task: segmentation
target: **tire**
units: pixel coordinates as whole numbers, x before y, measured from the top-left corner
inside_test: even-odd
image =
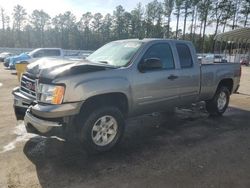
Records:
[[[119,143],[122,137],[124,130],[125,123],[123,115],[120,110],[116,107],[112,106],[103,106],[101,107],[97,107],[88,113],[83,111],[80,112],[77,122],[78,126],[80,126],[80,133],[79,137],[81,145],[90,153],[94,153],[105,152],[110,150]]]
[[[9,67],[9,62],[4,62],[4,66],[7,67]]]
[[[222,115],[226,110],[228,106],[230,98],[230,93],[227,87],[226,87],[223,86],[218,88],[214,96],[211,100],[207,101],[206,102],[206,109],[210,115],[211,116],[222,116]]]

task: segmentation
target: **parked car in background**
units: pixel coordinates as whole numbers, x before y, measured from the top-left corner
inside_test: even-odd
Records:
[[[15,69],[15,65],[14,67],[10,67],[10,64],[14,62],[16,63],[16,62],[20,61],[24,61],[28,59],[29,59],[28,52],[25,52],[18,55],[12,56],[7,57],[4,62],[4,66],[11,69]]]
[[[227,63],[227,61],[225,57],[221,55],[217,54],[210,54],[206,56],[202,59],[202,63],[206,64],[213,63]]]
[[[45,57],[63,57],[63,53],[62,49],[58,48],[39,48],[27,53],[23,53],[17,56],[9,57],[7,61],[6,59],[5,66],[11,69],[15,69],[15,64],[20,62],[25,61],[29,63],[30,63],[40,58]]]
[[[17,118],[24,118],[25,125],[28,132],[46,136],[57,136],[73,143],[77,142],[92,152],[100,152],[109,150],[119,142],[124,131],[125,122],[126,118],[149,113],[165,111],[201,101],[205,101],[208,114],[215,116],[221,116],[228,107],[230,96],[239,86],[241,71],[240,64],[235,63],[203,64],[198,63],[196,52],[191,42],[178,40],[150,39],[137,40],[132,39],[112,42],[102,47],[83,60],[75,61],[64,59],[44,60],[42,59],[28,65],[27,72],[23,74],[20,86],[13,90],[14,100],[14,107]]]
[[[76,51],[77,52],[66,53],[64,54],[64,58],[69,59],[85,59],[88,55],[92,54],[90,52],[86,52]]]
[[[240,63],[242,65],[249,66],[249,58],[247,57],[243,57],[245,58],[241,58]]]
[[[81,59],[85,59],[86,58],[90,55],[92,55],[90,54],[94,52],[83,52],[79,54]]]
[[[0,53],[0,62],[4,62],[4,60],[8,57],[14,55],[12,53],[8,52],[2,52],[4,53]]]

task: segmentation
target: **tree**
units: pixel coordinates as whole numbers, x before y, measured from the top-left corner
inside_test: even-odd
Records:
[[[232,1],[225,0],[227,1],[225,1],[225,5],[224,9],[225,9],[221,19],[221,22],[223,26],[223,28],[222,32],[224,32],[227,25],[229,25],[228,22],[232,17],[234,13],[234,6],[232,2]]]
[[[146,5],[146,21],[145,19],[146,25],[146,36],[149,37],[163,37],[162,18],[163,20],[163,10],[162,3],[161,3],[156,0],[154,0]]]
[[[113,19],[111,15],[111,13],[110,15],[109,13],[105,15],[101,29],[102,30],[103,42],[106,43],[108,41],[112,40],[112,36],[111,38],[112,32],[112,23]]]
[[[236,28],[237,27],[238,27],[237,23],[239,18],[238,15],[239,11],[238,13],[238,10],[241,4],[241,0],[233,0],[232,7],[234,8],[231,9],[233,14],[233,17],[232,30]]]
[[[192,14],[191,12],[192,15],[190,29],[191,40],[194,41],[194,38],[196,31],[197,24],[196,26],[197,20],[197,11],[198,13],[197,8],[199,1],[200,0],[192,0],[191,3],[191,10]]]
[[[73,29],[75,25],[76,17],[69,11],[68,11],[63,14],[60,14],[56,16],[52,19],[52,22],[56,30],[61,34],[60,41],[60,46],[63,48],[69,48],[69,35],[71,31],[72,27]],[[59,40],[58,37],[57,40]]]
[[[119,7],[118,5],[113,13],[114,19],[114,33],[116,37],[116,38],[121,39],[123,38],[124,23],[124,18],[125,10],[120,4]]]
[[[0,8],[0,15],[1,19],[0,20],[2,23],[2,32],[0,34],[0,43],[4,46],[6,46],[8,42],[7,38],[5,37],[9,34],[6,32],[6,28],[10,27],[9,26],[9,18],[6,14],[4,9],[2,8]]]
[[[240,11],[240,12],[243,16],[244,17],[243,21],[243,25],[245,28],[248,24],[248,19],[250,12],[250,0],[244,0],[242,4],[243,5],[241,10]]]
[[[175,13],[174,14],[176,15],[177,19],[176,30],[176,34],[175,38],[177,39],[178,38],[179,28],[179,20],[181,11],[181,7],[183,3],[183,0],[175,0]]]
[[[102,19],[103,17],[101,13],[97,13],[93,15],[92,27],[93,29],[93,41],[96,41],[94,42],[95,46],[94,44],[93,48],[97,48],[101,45],[103,40],[101,35],[99,34],[101,33]]]
[[[130,36],[132,29],[132,16],[129,12],[125,12],[124,15],[124,26],[123,37],[126,38],[130,38]]]
[[[208,16],[209,16],[212,9],[212,1],[210,0],[202,0],[199,7],[199,10],[201,22],[204,25],[201,25],[203,32],[202,36],[201,45],[202,52],[204,52],[204,43],[206,28],[208,26],[207,21],[208,23]]]
[[[81,18],[79,24],[78,22],[78,27],[81,32],[82,36],[81,41],[81,46],[85,49],[91,48],[90,47],[91,45],[89,43],[91,35],[90,25],[91,19],[92,21],[93,16],[91,12],[85,12],[87,13],[83,14]]]
[[[14,8],[13,13],[13,20],[14,18],[13,25],[13,29],[17,29],[15,30],[20,31],[23,26],[24,21],[25,23],[27,12],[26,14],[26,10],[20,5],[16,5]]]
[[[164,31],[164,38],[169,38],[170,36],[170,29],[171,15],[174,8],[174,0],[164,0],[164,14],[166,17],[167,18],[166,31]]]
[[[0,45],[8,47],[28,47],[32,48],[41,47],[60,47],[68,49],[79,49],[94,50],[104,44],[113,40],[129,38],[136,38],[153,37],[160,38],[165,37],[170,38],[173,36],[176,38],[182,38],[186,40],[192,40],[197,50],[205,52],[210,51],[213,46],[213,39],[216,34],[222,31],[248,26],[249,22],[250,0],[153,0],[144,6],[140,3],[131,11],[126,11],[121,5],[116,7],[112,14],[108,14],[104,15],[98,12],[92,15],[92,12],[85,12],[79,20],[69,11],[59,14],[52,19],[49,15],[42,10],[34,10],[31,15],[28,15],[23,7],[19,5],[15,6],[12,16],[8,17],[3,8],[0,7]],[[173,22],[177,24],[174,30],[170,26]],[[211,23],[214,27],[207,29]],[[10,28],[10,22],[14,26]],[[173,15],[177,18],[173,20]],[[190,28],[190,32],[186,31]]]
[[[101,13],[98,13],[94,14],[92,23],[93,31],[96,31],[98,34],[100,31],[100,30],[102,23],[102,19],[103,17]]]
[[[39,42],[42,47],[44,46],[44,31],[45,27],[49,25],[50,21],[50,17],[47,13],[42,10],[38,11],[40,10],[34,10],[32,13],[31,18],[30,16],[30,21],[33,26],[35,29],[39,34],[40,42]]]
[[[142,7],[142,5],[143,4],[139,3],[136,8],[131,11],[131,28],[132,26],[131,31],[131,37],[142,38],[144,37],[143,24],[143,17],[144,11]]]
[[[24,24],[26,20],[26,15],[27,15],[26,11],[22,6],[18,5],[17,4],[14,8],[13,13],[13,31],[16,32],[16,44],[15,46],[17,47],[21,47],[23,42],[22,43],[21,34],[21,30],[24,26]]]
[[[184,10],[183,13],[184,17],[183,28],[183,34],[182,38],[185,39],[186,28],[187,18],[191,12],[189,10],[191,7],[191,0],[185,0],[183,4],[183,5],[182,9]]]
[[[7,17],[5,13],[5,10],[2,8],[0,8],[0,14],[1,18],[2,26],[3,31],[5,31],[6,17]]]

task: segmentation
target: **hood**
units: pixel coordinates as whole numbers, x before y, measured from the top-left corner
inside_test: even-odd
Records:
[[[35,77],[39,78],[40,80],[45,79],[53,80],[53,79],[65,76],[80,74],[93,72],[106,70],[109,69],[113,69],[116,67],[101,63],[94,63],[87,60],[69,60],[54,58],[56,59],[50,58],[51,59],[45,58],[44,58],[29,64],[27,68],[27,73],[30,74]]]

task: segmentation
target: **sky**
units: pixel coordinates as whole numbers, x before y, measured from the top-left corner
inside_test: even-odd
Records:
[[[66,11],[72,11],[75,15],[80,16],[84,13],[88,11],[92,12],[93,13],[99,12],[104,14],[108,13],[112,13],[116,6],[121,5],[128,11],[129,11],[136,7],[136,5],[140,2],[144,5],[153,0],[37,0],[0,0],[0,7],[4,8],[8,14],[11,14],[14,6],[18,4],[22,5],[27,11],[29,13],[36,9],[42,9],[50,15],[53,16]]]

